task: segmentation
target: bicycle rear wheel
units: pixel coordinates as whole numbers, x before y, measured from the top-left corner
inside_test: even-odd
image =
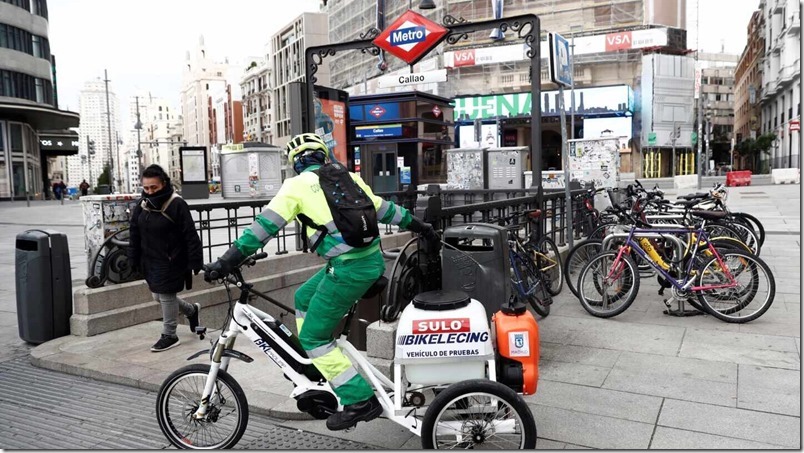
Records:
[[[705,289],[697,292],[698,299],[703,307],[715,317],[723,321],[733,323],[744,323],[757,319],[769,309],[775,299],[775,281],[767,264],[755,255],[747,252],[736,250],[728,250],[720,252],[720,260],[715,256],[711,258],[700,268],[699,275],[700,286],[715,286],[736,283],[736,287]]]
[[[544,282],[544,274],[537,270],[533,262],[529,262],[528,258],[523,257],[518,254],[514,254],[512,258],[512,281],[513,290],[522,301],[527,301],[536,313],[543,317],[549,316],[550,311],[550,307],[552,300]],[[520,280],[518,284],[516,280]]]
[[[545,282],[547,291],[553,296],[557,295],[561,292],[563,285],[564,275],[562,271],[561,258],[557,245],[547,236],[540,238],[536,245],[536,251],[539,253],[533,253],[530,249],[536,264],[536,268],[546,276]]]
[[[174,446],[184,449],[225,449],[233,447],[240,440],[247,426],[249,415],[249,409],[245,394],[233,377],[223,370],[218,371],[214,392],[209,401],[207,414],[201,419],[196,420],[192,417],[199,406],[210,366],[203,364],[194,364],[176,370],[165,380],[159,390],[156,403],[156,414],[159,426],[165,436]]]
[[[608,250],[600,253],[589,261],[581,272],[578,285],[579,299],[585,310],[595,316],[605,318],[616,316],[625,311],[634,301],[638,293],[640,280],[637,267],[631,258],[625,254],[621,254],[616,250]]]

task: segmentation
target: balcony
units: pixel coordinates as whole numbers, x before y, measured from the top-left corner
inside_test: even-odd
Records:
[[[798,14],[793,14],[788,20],[789,25],[788,28],[788,32],[793,33],[800,33],[800,19]]]
[[[795,77],[796,73],[795,69],[798,67],[798,59],[794,65],[785,66],[779,74],[778,81],[779,85],[776,87],[780,88],[785,85],[793,81]]]
[[[784,7],[785,1],[783,0],[768,0],[774,3],[772,7],[772,13],[781,13],[784,11]]]

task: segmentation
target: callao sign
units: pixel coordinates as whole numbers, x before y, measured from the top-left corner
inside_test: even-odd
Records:
[[[412,65],[426,55],[428,51],[440,42],[447,34],[447,29],[419,14],[408,10],[372,41],[375,45]]]
[[[442,69],[438,70],[419,73],[412,73],[391,75],[379,77],[377,81],[379,88],[385,88],[428,83],[445,82],[447,79],[447,74],[446,69]]]

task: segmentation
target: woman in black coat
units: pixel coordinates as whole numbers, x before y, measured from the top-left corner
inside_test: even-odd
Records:
[[[142,177],[142,201],[134,208],[130,223],[130,246],[128,250],[128,258],[133,269],[143,274],[155,301],[161,304],[163,315],[163,329],[160,339],[151,347],[151,351],[158,352],[177,346],[180,342],[176,333],[178,312],[187,316],[192,333],[199,322],[200,305],[192,305],[177,297],[177,293],[186,288],[191,289],[192,273],[198,274],[203,265],[203,255],[200,241],[187,203],[173,191],[168,176],[160,166],[152,165],[144,170]]]

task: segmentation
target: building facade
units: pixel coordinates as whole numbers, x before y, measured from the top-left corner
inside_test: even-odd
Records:
[[[767,160],[771,168],[800,168],[801,75],[800,69],[801,39],[801,17],[800,2],[793,0],[761,0],[760,9],[764,22],[765,55],[762,76],[761,105],[761,128],[763,133],[773,132],[777,138],[773,145],[770,156],[763,156],[763,160]]]
[[[47,0],[3,0],[0,4],[0,200],[25,198],[27,194],[32,197],[47,197],[51,179],[60,180],[65,178],[66,169],[55,171],[50,166],[55,165],[56,157],[62,155],[71,155],[78,152],[78,138],[75,133],[67,130],[78,126],[79,114],[58,109],[55,57],[50,52]]]
[[[210,164],[208,177],[218,176],[218,168],[212,158],[210,135],[210,115],[209,102],[210,92],[226,84],[226,74],[229,68],[228,62],[215,62],[207,54],[202,35],[192,55],[187,52],[184,66],[181,97],[182,132],[184,139],[192,146],[206,146],[208,151],[207,159]]]
[[[67,181],[69,186],[78,186],[84,178],[94,188],[105,167],[113,165],[115,190],[122,190],[126,176],[125,161],[118,156],[120,149],[118,103],[116,95],[110,87],[108,91],[110,123],[107,119],[107,108],[106,83],[99,77],[85,83],[83,88],[80,92],[79,109],[81,116],[79,131],[79,154],[68,158],[68,170]]]
[[[256,58],[250,62],[243,75],[240,82],[242,96],[243,112],[244,141],[251,141],[272,144],[273,140],[272,125],[272,91],[270,83],[272,74],[269,57],[267,55],[261,58]]]
[[[682,54],[686,52],[686,0],[617,0],[602,2],[575,0],[511,0],[504,2],[504,10],[499,12],[502,18],[531,13],[540,17],[541,32],[557,32],[571,41],[574,64],[573,72],[576,90],[573,97],[566,95],[565,110],[570,113],[574,102],[576,115],[567,117],[567,136],[573,138],[599,137],[602,131],[616,129],[633,139],[631,148],[641,151],[642,118],[633,100],[641,95],[642,57],[653,53]],[[561,168],[561,133],[557,104],[557,86],[551,82],[547,69],[548,44],[541,41],[542,70],[539,78],[542,90],[550,93],[547,100],[527,101],[528,109],[524,110],[510,103],[513,98],[526,98],[531,86],[530,63],[523,41],[509,30],[502,37],[492,32],[476,32],[452,45],[443,43],[414,66],[414,73],[447,68],[448,81],[411,87],[381,88],[378,83],[378,76],[410,72],[406,63],[390,55],[380,59],[355,51],[345,51],[326,58],[331,76],[331,86],[356,94],[386,93],[416,90],[455,99],[454,120],[459,127],[479,117],[486,124],[496,123],[498,117],[506,117],[507,125],[497,128],[497,140],[517,146],[530,146],[529,106],[539,104],[543,112],[542,125],[543,168]],[[371,27],[388,25],[408,8],[407,2],[378,2],[371,0],[332,0],[323,9],[330,17],[330,41],[334,43],[357,39]],[[495,18],[492,1],[443,0],[435,2],[436,9],[418,12],[438,23],[447,15],[473,22]],[[609,92],[621,97],[602,100],[603,104],[593,105],[591,99],[604,91],[586,92],[585,104],[580,98],[581,89],[620,87]],[[641,176],[642,164],[639,152],[623,160],[623,171],[634,172]],[[376,9],[378,3],[385,6],[384,11]],[[586,111],[578,107],[583,103]]]
[[[305,67],[305,49],[331,42],[328,33],[328,16],[324,13],[303,13],[271,37],[272,64],[271,68],[273,101],[273,122],[271,127],[273,135],[273,144],[284,146],[291,136],[291,115],[298,112],[291,112],[290,93],[290,83],[295,82],[304,82],[306,74]],[[330,82],[328,65],[322,65],[316,75],[318,85],[328,86]]]
[[[705,159],[705,167],[706,171],[717,173],[718,169],[727,165],[732,165],[732,154],[734,134],[735,110],[735,76],[739,55],[701,53],[698,59],[701,73],[700,85],[701,95],[700,99],[702,114],[703,148]]]
[[[765,46],[763,31],[764,23],[764,17],[761,11],[756,11],[752,15],[747,28],[747,43],[741,55],[735,71],[735,86],[734,95],[735,99],[734,114],[734,138],[736,144],[748,139],[755,139],[761,134],[761,108],[760,103],[762,83],[762,75]],[[754,168],[749,158],[734,155],[736,169]]]

